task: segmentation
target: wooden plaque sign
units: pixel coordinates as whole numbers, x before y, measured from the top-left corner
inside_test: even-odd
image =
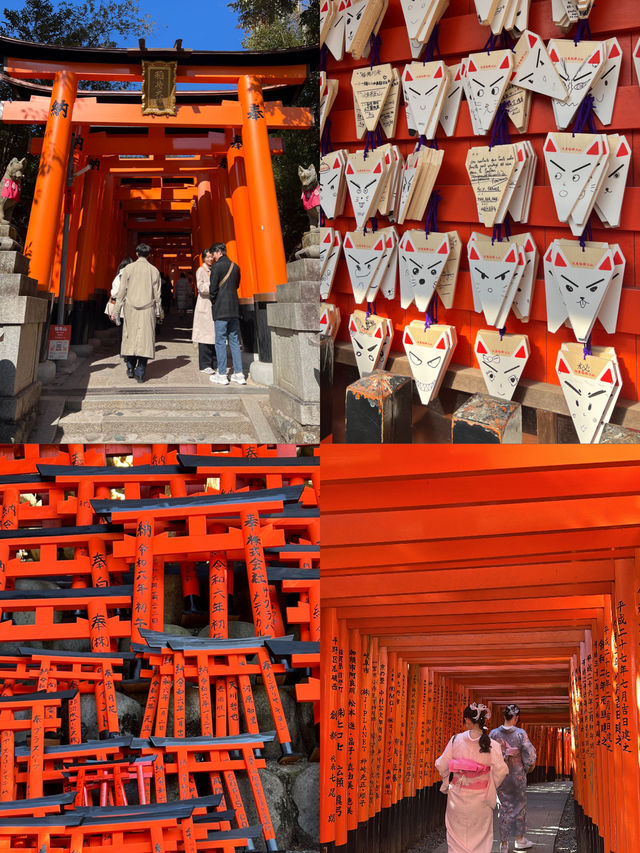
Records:
[[[142,93],[142,115],[166,115],[173,116],[177,115],[176,100],[176,86],[177,62],[152,62],[142,61],[143,72]]]

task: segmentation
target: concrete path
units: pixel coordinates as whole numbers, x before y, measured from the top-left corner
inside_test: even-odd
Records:
[[[156,339],[156,358],[148,364],[145,382],[141,384],[127,378],[125,366],[119,354],[120,330],[115,327],[100,333],[92,353],[85,357],[72,356],[66,364],[59,366],[55,379],[43,387],[38,422],[29,439],[33,442],[176,442],[274,442],[282,439],[270,418],[268,386],[255,383],[248,375],[253,354],[243,354],[243,364],[247,385],[216,386],[209,381],[208,375],[199,373],[197,348],[191,342],[192,311],[182,318],[174,311],[165,321]]]
[[[558,781],[550,783],[541,783],[529,786],[527,790],[527,838],[534,843],[529,853],[553,853],[555,841],[564,807],[572,788],[572,783],[568,781]],[[494,821],[494,844],[492,848],[492,853],[498,853],[500,846],[498,823],[496,810]],[[447,853],[447,845],[445,841],[432,851],[421,851],[421,853]],[[513,841],[510,846],[510,851],[513,851]]]

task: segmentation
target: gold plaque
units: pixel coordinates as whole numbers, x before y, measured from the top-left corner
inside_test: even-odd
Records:
[[[143,61],[142,108],[142,115],[168,115],[173,116],[177,115],[176,100],[176,86],[177,62],[153,62]]]

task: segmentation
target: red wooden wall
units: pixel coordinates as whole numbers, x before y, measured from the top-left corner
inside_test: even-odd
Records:
[[[640,0],[597,0],[589,19],[593,39],[617,36],[624,54],[612,124],[604,129],[596,118],[599,131],[624,133],[634,149],[619,229],[604,229],[594,212],[592,219],[594,240],[620,243],[627,261],[616,335],[607,335],[597,320],[592,339],[593,345],[615,345],[623,378],[622,398],[639,400],[638,341],[640,334],[640,289],[638,280],[640,267],[640,91],[633,67],[632,50],[640,35]],[[446,137],[439,126],[438,143],[446,153],[435,187],[443,195],[438,214],[439,231],[458,229],[464,245],[453,310],[445,311],[438,299],[438,320],[457,326],[458,343],[452,362],[477,367],[472,348],[478,328],[486,328],[483,314],[474,313],[465,244],[473,230],[491,233],[478,222],[476,204],[464,163],[469,146],[488,144],[489,137],[473,137],[467,102],[463,99],[454,138]],[[533,93],[528,135],[520,136],[509,122],[512,143],[528,137],[539,156],[528,225],[515,224],[514,231],[531,231],[541,256],[554,238],[574,238],[568,226],[558,221],[541,149],[547,132],[556,130],[550,99]],[[542,259],[535,288],[530,323],[521,323],[510,312],[506,331],[528,333],[532,352],[523,375],[528,378],[558,384],[555,369],[556,355],[563,341],[576,340],[571,329],[563,327],[554,335],[547,331]],[[452,0],[440,24],[439,46],[447,65],[457,64],[463,56],[482,50],[491,30],[478,24],[473,0]],[[364,141],[356,140],[350,79],[352,68],[367,65],[370,60],[352,61],[348,53],[340,64],[328,53],[327,75],[340,81],[340,90],[330,114],[332,150],[345,147],[352,151],[364,147]],[[380,63],[391,63],[401,69],[412,60],[400,0],[390,0],[380,33],[382,40]],[[355,307],[345,259],[341,256],[329,300],[339,306],[343,316],[339,339],[348,340],[347,317]],[[402,352],[401,333],[405,323],[422,316],[413,305],[407,311],[400,308],[399,295],[392,303],[380,295],[376,302],[378,314],[392,318],[396,332],[392,349]],[[551,0],[532,0],[528,27],[546,40],[565,37],[551,20]],[[406,158],[416,143],[408,134],[404,103],[401,106],[395,140]],[[344,215],[331,223],[343,233],[356,227],[348,195]],[[409,228],[419,228],[421,223],[413,221],[397,227],[399,233]],[[389,224],[385,217],[377,218],[380,228]]]

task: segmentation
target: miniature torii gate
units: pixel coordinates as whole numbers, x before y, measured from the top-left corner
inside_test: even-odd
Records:
[[[44,139],[33,144],[32,153],[40,153],[40,164],[24,251],[30,258],[30,274],[44,291],[59,292],[63,236],[62,222],[65,212],[70,215],[65,291],[74,301],[72,342],[81,343],[86,340],[90,300],[96,291],[106,291],[121,256],[132,251],[136,232],[192,233],[189,258],[184,243],[168,255],[175,255],[174,268],[196,265],[198,253],[215,241],[227,242],[230,257],[244,270],[242,296],[246,302],[273,300],[277,285],[286,281],[286,268],[270,154],[281,152],[281,143],[268,137],[269,130],[311,128],[313,121],[309,108],[283,106],[282,100],[264,101],[263,87],[277,98],[290,96],[306,79],[317,52],[311,48],[263,52],[217,52],[184,50],[71,48],[38,44],[0,37],[4,73],[19,88],[39,90],[30,80],[53,79],[50,98],[34,93],[29,100],[3,102],[2,122],[46,125]],[[79,81],[138,83],[143,79],[142,62],[177,62],[176,83],[230,85],[237,86],[237,101],[232,91],[177,93],[176,115],[143,115],[135,92],[78,92]],[[122,184],[123,178],[151,177],[151,188],[141,192]],[[73,173],[91,167],[69,188],[67,184],[69,158],[73,157]],[[156,262],[167,267],[155,240]],[[137,128],[138,134],[121,135],[121,128]],[[124,239],[122,224],[130,230],[130,241]],[[138,135],[141,128],[149,129],[147,137]],[[182,188],[175,184],[175,178],[185,179]],[[103,132],[116,127],[117,135]]]

